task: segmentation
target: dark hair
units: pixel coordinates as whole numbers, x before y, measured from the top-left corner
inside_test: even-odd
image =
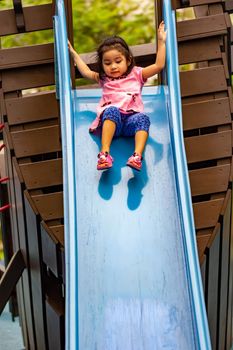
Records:
[[[99,68],[99,73],[100,79],[104,79],[106,75],[103,68],[102,62],[104,53],[112,49],[116,49],[124,55],[128,63],[129,61],[130,63],[126,72],[126,75],[130,73],[135,64],[135,62],[132,54],[126,42],[121,37],[117,36],[112,36],[107,38],[100,44],[100,45],[97,50],[97,61]]]

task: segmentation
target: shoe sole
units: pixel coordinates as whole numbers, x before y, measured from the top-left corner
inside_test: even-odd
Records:
[[[140,171],[141,169],[141,167],[137,167],[137,166],[131,163],[127,163],[126,165],[135,170]]]
[[[106,170],[111,168],[112,166],[113,165],[105,164],[104,165],[100,167],[101,166],[97,166],[97,170]]]

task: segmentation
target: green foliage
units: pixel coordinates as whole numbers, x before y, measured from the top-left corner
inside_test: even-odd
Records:
[[[22,46],[28,46],[32,45],[50,43],[54,41],[53,36],[53,30],[44,30],[43,32],[39,32],[25,33],[3,37],[1,39],[2,48],[6,48]]]
[[[153,2],[144,2],[132,0],[73,0],[73,16],[74,38],[75,46],[80,53],[94,51],[103,39],[111,35],[120,35],[126,40],[129,45],[133,45],[145,43],[153,41],[155,33],[154,26],[154,13]]]
[[[0,246],[0,261],[3,261],[4,259],[4,255],[1,245]],[[0,242],[1,244],[1,240]]]
[[[181,21],[194,19],[195,17],[194,9],[191,6],[190,8],[182,9],[180,9],[176,10],[176,17],[178,22]]]

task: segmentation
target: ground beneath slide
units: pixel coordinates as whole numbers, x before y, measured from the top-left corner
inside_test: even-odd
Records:
[[[79,281],[77,288],[79,299],[79,343],[80,349],[97,350],[108,350],[125,349],[129,350],[196,349],[191,308],[182,241],[182,236],[176,192],[174,171],[167,110],[165,101],[164,88],[144,88],[144,98],[145,110],[151,118],[151,128],[144,158],[143,170],[139,173],[127,167],[125,163],[133,151],[134,143],[132,138],[120,138],[113,141],[111,153],[114,158],[114,167],[110,170],[102,173],[96,170],[97,155],[101,138],[88,134],[88,128],[95,115],[95,110],[100,94],[99,90],[78,91],[75,97],[75,153],[76,164],[75,169],[78,229],[79,265],[78,269]]]

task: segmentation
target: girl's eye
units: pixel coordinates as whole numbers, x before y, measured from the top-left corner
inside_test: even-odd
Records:
[[[117,64],[121,63],[121,60],[117,60],[116,62]]]

